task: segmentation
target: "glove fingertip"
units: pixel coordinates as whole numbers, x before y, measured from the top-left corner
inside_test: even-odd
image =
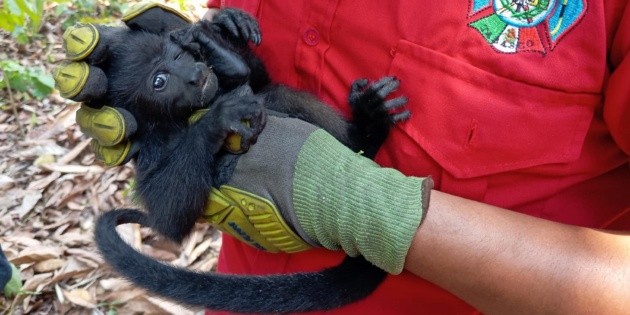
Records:
[[[123,108],[116,107],[115,109],[122,115],[125,122],[125,138],[128,138],[137,131],[137,127],[138,125],[136,120],[132,114],[130,112]]]
[[[99,32],[95,26],[91,24],[77,24],[66,29],[63,35],[63,47],[66,52],[66,56],[68,60],[76,61],[84,59],[93,52],[99,41]]]
[[[69,98],[73,100],[78,102],[82,102],[100,98],[106,94],[107,90],[108,83],[107,78],[104,72],[99,68],[93,66],[89,66],[89,73],[86,80],[84,85],[80,92],[74,96]]]

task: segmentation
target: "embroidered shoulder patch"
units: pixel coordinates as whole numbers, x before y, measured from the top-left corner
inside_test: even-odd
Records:
[[[471,0],[469,17],[475,19],[468,25],[477,30],[495,50],[505,53],[514,53],[527,51],[545,54],[549,50],[553,50],[559,42],[582,18],[586,10],[586,0]],[[547,36],[547,45],[542,40],[541,33]]]

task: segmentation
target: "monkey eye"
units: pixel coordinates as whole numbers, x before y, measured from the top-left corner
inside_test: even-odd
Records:
[[[174,60],[179,60],[182,56],[182,52],[181,52],[177,54]]]
[[[152,85],[154,90],[159,91],[163,90],[166,86],[169,78],[169,75],[166,73],[158,73],[158,74],[154,76]]]

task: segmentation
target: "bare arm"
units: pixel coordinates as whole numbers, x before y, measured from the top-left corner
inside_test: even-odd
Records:
[[[466,301],[483,312],[488,314],[547,313],[578,314],[582,313],[615,314],[630,311],[630,236],[561,224],[528,216],[492,206],[433,191],[427,216],[415,236],[405,264],[407,270],[438,285]]]

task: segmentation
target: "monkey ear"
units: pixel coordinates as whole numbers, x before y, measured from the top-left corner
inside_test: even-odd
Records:
[[[183,13],[161,3],[155,2],[142,2],[132,6],[124,15],[122,20],[131,29],[148,31],[155,34],[162,35],[174,30],[190,26],[192,20]]]

